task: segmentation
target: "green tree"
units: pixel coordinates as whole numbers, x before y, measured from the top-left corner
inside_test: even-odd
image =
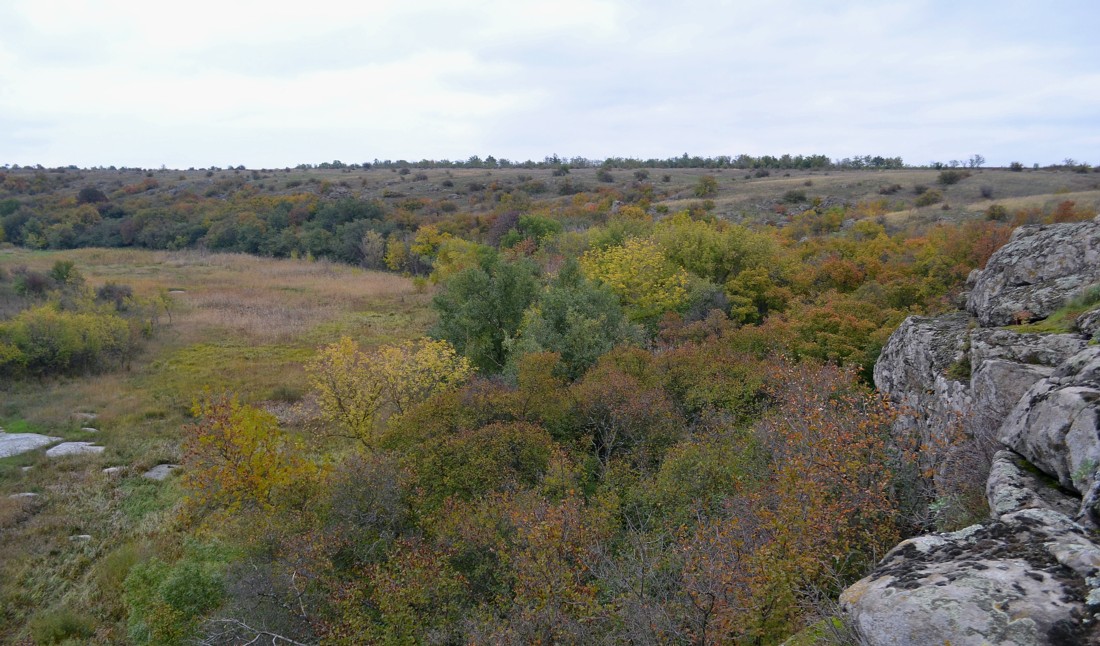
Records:
[[[541,296],[537,304],[527,311],[519,341],[514,348],[514,355],[526,352],[550,351],[560,354],[562,374],[571,380],[577,379],[602,355],[624,341],[640,337],[642,331],[628,322],[616,297],[606,286],[596,284],[586,279],[575,260],[569,259]]]
[[[493,257],[481,265],[462,270],[445,281],[440,292],[433,300],[433,305],[439,315],[439,321],[433,332],[435,337],[447,340],[481,372],[491,373],[500,372],[507,364],[507,342],[515,337],[522,321],[524,312],[537,297],[536,265],[526,260],[506,262]]]

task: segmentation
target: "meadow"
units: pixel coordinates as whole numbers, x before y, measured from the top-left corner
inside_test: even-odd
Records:
[[[96,640],[114,644],[126,638],[120,589],[126,566],[163,532],[170,532],[179,495],[173,483],[149,481],[140,475],[157,464],[180,462],[180,426],[191,419],[191,404],[206,390],[237,393],[242,401],[274,407],[299,399],[306,388],[303,365],[321,345],[348,334],[368,346],[421,336],[429,324],[427,297],[415,290],[409,278],[318,261],[265,259],[240,254],[89,249],[47,253],[10,248],[0,250],[0,267],[46,270],[60,259],[73,261],[93,288],[110,280],[131,286],[139,299],[169,298],[158,329],[126,368],[105,374],[4,383],[0,389],[0,426],[9,432],[39,432],[71,440],[94,441],[107,447],[101,455],[49,459],[41,451],[0,459],[0,642],[25,641],[36,624],[56,620],[74,607],[79,617],[115,618],[116,622],[95,623]],[[10,499],[10,493],[39,493],[35,499]],[[73,416],[77,413],[95,413],[94,421]],[[117,466],[123,470],[108,476],[102,469]],[[95,435],[81,430],[88,425],[99,429]]]

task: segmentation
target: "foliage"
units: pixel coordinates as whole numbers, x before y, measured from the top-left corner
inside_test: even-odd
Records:
[[[653,324],[665,311],[675,311],[687,305],[689,277],[686,271],[671,262],[657,243],[652,240],[633,238],[628,240],[621,246],[610,247],[604,250],[587,252],[580,261],[586,275],[607,285],[625,303],[631,320]]]
[[[137,645],[152,644],[169,646],[186,643],[196,630],[202,617],[219,605],[224,591],[221,572],[224,565],[218,557],[200,551],[172,564],[154,558],[134,566],[125,580],[124,599],[129,610],[128,627],[128,638]]]
[[[279,429],[277,420],[272,414],[254,407],[240,404],[235,398],[207,396],[204,400],[196,402],[192,413],[201,420],[185,429],[187,434],[184,447],[184,485],[189,491],[191,504],[224,509],[227,513],[232,514],[243,508],[273,509],[294,496],[295,490],[309,485],[318,476],[318,466],[304,458],[304,445]]]
[[[699,178],[693,190],[695,196],[701,198],[713,196],[717,193],[718,188],[717,179],[711,175],[704,175]]]
[[[92,311],[78,312],[63,310],[48,304],[34,307],[23,311],[10,321],[0,322],[0,374],[10,378],[23,375],[68,374],[91,372],[118,366],[131,355],[134,343],[130,327],[126,321],[113,313]]]
[[[378,348],[370,352],[363,352],[353,340],[344,336],[340,341],[323,349],[307,368],[310,384],[317,396],[319,406],[326,421],[335,426],[329,433],[357,440],[368,449],[376,445],[378,417],[383,413],[404,414],[416,403],[463,382],[470,375],[470,362],[464,357],[460,357],[448,342],[423,339]]]
[[[598,285],[586,279],[575,261],[570,258],[540,296],[537,304],[526,311],[518,340],[511,354],[516,358],[522,353],[545,351],[559,353],[563,375],[572,380],[578,378],[601,356],[620,343],[639,337],[641,332],[629,324],[615,295],[605,285]]]
[[[439,322],[434,331],[433,335],[451,343],[458,352],[469,359],[473,367],[482,372],[490,373],[502,371],[507,361],[507,341],[515,337],[522,321],[524,312],[537,295],[536,267],[524,259],[510,262],[493,259],[483,265],[466,269],[457,273],[444,282],[440,291],[433,300],[433,305],[439,314]]]

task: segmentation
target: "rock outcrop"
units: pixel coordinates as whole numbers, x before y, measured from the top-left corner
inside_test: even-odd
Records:
[[[872,574],[843,592],[842,608],[868,644],[1100,644],[1100,417],[1100,348],[1094,341],[1100,331],[1100,305],[1076,318],[1076,329],[1060,334],[1029,334],[1002,328],[1008,324],[1047,317],[1100,279],[1100,218],[1090,222],[1022,228],[990,260],[986,269],[972,276],[966,311],[935,318],[911,317],[890,338],[875,368],[875,384],[903,410],[894,432],[919,439],[924,447],[937,441],[949,443],[957,432],[1002,447],[993,458],[985,485],[991,520],[954,533],[926,535],[907,540],[890,552]]]
[[[1013,234],[1009,242],[997,252],[977,278],[967,301],[967,308],[984,327],[1010,325],[1024,318],[1041,320],[1062,306],[1067,297],[1100,280],[1100,219],[1078,223],[1020,227]]]

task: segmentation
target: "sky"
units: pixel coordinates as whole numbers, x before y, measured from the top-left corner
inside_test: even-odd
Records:
[[[983,155],[989,165],[1060,163],[1067,158],[1100,166],[1100,3],[1095,1],[810,1],[488,0],[360,0],[353,2],[198,0],[171,3],[128,0],[0,0],[0,164],[199,168],[211,166],[281,167],[338,160],[355,164],[380,159],[466,159],[472,155],[538,161],[551,154],[592,158],[802,154],[899,156],[911,165]]]

